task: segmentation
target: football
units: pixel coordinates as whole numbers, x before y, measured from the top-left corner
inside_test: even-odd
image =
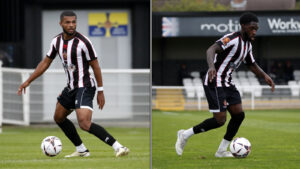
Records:
[[[241,137],[237,137],[239,138],[235,138],[231,143],[230,146],[230,150],[234,157],[239,158],[244,158],[248,156],[250,154],[251,150],[251,144],[248,139]]]
[[[43,153],[48,156],[51,157],[53,157],[57,155],[61,152],[62,148],[62,143],[60,139],[58,137],[54,136],[49,136],[45,138],[44,138],[41,144],[41,148]]]

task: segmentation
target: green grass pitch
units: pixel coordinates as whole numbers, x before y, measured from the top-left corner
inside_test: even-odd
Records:
[[[150,163],[150,136],[148,128],[107,128],[108,131],[122,144],[130,149],[130,155],[116,159],[113,149],[94,136],[88,133],[78,129],[80,135],[84,143],[91,153],[90,157],[63,158],[64,156],[75,151],[75,148],[58,127],[46,128],[48,127],[20,127],[4,126],[2,135],[0,133],[0,169],[51,169],[55,168],[64,169],[149,169]],[[55,157],[48,157],[43,154],[40,147],[42,139],[50,134],[58,137],[62,140],[63,148],[61,153]]]
[[[218,147],[225,133],[228,122],[231,116],[227,113],[227,123],[220,128],[192,136],[188,141],[183,153],[181,157],[177,156],[174,148],[177,137],[177,131],[180,129],[187,129],[195,125],[212,116],[208,111],[201,111],[199,112],[193,111],[171,112],[153,111],[152,118],[152,161],[153,169],[241,169],[300,169],[300,110],[258,110],[256,111],[245,111],[246,117],[242,124],[236,137],[245,137],[252,143],[252,152],[247,158],[243,159],[230,158],[224,159],[215,158],[214,154]]]

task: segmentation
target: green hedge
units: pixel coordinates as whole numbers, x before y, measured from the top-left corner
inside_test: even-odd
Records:
[[[216,3],[212,0],[179,0],[179,2],[177,3],[173,1],[172,0],[173,3],[169,2],[171,1],[166,1],[162,6],[158,6],[156,5],[158,0],[153,0],[152,3],[153,5],[152,10],[156,12],[188,12],[207,11],[229,11],[230,9],[230,7],[229,6],[225,6],[218,3]]]

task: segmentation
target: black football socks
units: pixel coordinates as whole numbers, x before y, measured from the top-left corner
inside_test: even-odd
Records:
[[[213,117],[205,120],[201,123],[193,127],[194,133],[197,134],[203,132],[205,132],[209,130],[217,128],[221,126],[222,126],[222,125],[218,123],[216,119]]]
[[[224,137],[224,139],[229,140],[227,141],[231,141],[236,134],[245,116],[244,112],[241,112],[241,113],[234,115],[232,115],[231,119],[228,124],[226,133]]]
[[[89,128],[89,133],[93,134],[101,140],[111,146],[115,143],[116,140],[102,127],[101,126],[94,123],[91,123],[90,130]]]
[[[62,123],[57,123],[59,127],[60,127],[65,134],[71,141],[75,146],[78,146],[82,144],[82,141],[79,135],[78,134],[76,129],[74,125],[70,120],[66,118]]]

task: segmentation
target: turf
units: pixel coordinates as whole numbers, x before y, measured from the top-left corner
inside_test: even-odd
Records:
[[[152,118],[152,161],[153,169],[196,169],[200,168],[207,169],[269,169],[300,169],[300,110],[260,110],[256,111],[246,111],[246,117],[236,137],[246,137],[252,143],[252,152],[247,158],[243,159],[230,158],[224,159],[215,158],[214,154],[218,147],[221,140],[225,133],[228,120],[225,126],[205,133],[201,133],[193,136],[189,139],[181,157],[177,156],[174,146],[177,138],[177,131],[180,129],[187,129],[201,122],[212,115],[206,111],[196,112],[189,111],[179,112],[169,112],[153,111]],[[231,119],[228,114],[228,119]]]
[[[108,131],[122,144],[131,149],[129,156],[119,158],[115,158],[113,149],[109,146],[105,144],[97,138],[89,133],[78,130],[84,143],[91,152],[91,156],[89,157],[64,158],[64,156],[75,151],[75,148],[72,144],[60,130],[58,127],[51,128],[39,127],[18,127],[4,126],[2,135],[0,133],[0,169],[47,169],[51,168],[68,169],[148,169],[150,164],[149,128],[107,128]],[[63,146],[62,152],[57,157],[48,157],[43,154],[40,147],[41,142],[43,138],[50,135],[58,136],[62,140]]]

